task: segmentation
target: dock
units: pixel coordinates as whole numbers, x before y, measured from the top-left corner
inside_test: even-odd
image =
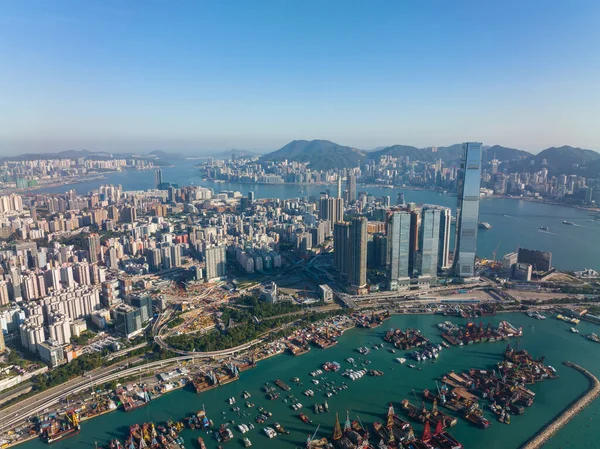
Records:
[[[522,449],[535,449],[539,448],[543,445],[559,430],[595,399],[600,395],[600,381],[591,373],[585,369],[571,362],[564,362],[565,365],[573,368],[580,372],[588,378],[589,382],[589,390],[585,393],[552,421],[520,447]]]

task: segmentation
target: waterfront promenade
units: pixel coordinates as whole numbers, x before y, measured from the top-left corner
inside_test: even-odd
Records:
[[[582,410],[594,400],[600,393],[600,381],[592,373],[581,367],[571,362],[564,362],[565,365],[573,368],[580,372],[588,378],[590,385],[588,391],[584,394],[529,440],[520,449],[536,449],[541,447],[559,430],[564,426]]]

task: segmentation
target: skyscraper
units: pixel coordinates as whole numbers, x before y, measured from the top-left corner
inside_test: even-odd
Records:
[[[367,260],[367,219],[364,217],[358,217],[353,219],[350,225],[349,252],[348,250],[349,264],[348,280],[351,286],[356,287],[364,287],[367,282],[366,276]]]
[[[476,253],[479,210],[482,146],[481,143],[468,142],[463,144],[463,157],[461,163],[461,169],[458,175],[458,198],[456,231],[453,267],[454,274],[459,277],[470,277],[474,276],[475,255]]]
[[[216,246],[208,247],[205,249],[206,277],[209,282],[222,279],[226,276],[226,245],[218,245]]]
[[[419,235],[419,253],[420,251],[419,263],[417,267],[417,274],[420,276],[437,277],[439,251],[440,233],[440,218],[441,212],[439,208],[435,207],[424,206],[421,215],[421,223]]]
[[[338,174],[337,183],[337,198],[342,198],[342,178],[340,174]]]
[[[394,211],[389,217],[387,223],[387,261],[389,290],[397,290],[401,283],[408,282],[409,278],[410,235],[411,225],[411,214],[406,211]]]
[[[334,198],[326,196],[321,198],[319,204],[319,218],[323,220],[328,220],[330,224],[330,231],[333,230],[334,225],[339,222],[343,221],[344,207],[344,203],[342,198]]]
[[[446,270],[450,268],[449,253],[451,222],[452,215],[451,213],[451,209],[447,208],[440,208],[441,212],[440,217],[439,251],[438,266],[438,270]]]
[[[159,188],[159,187],[162,183],[162,171],[161,169],[157,169],[154,173],[154,178],[155,188]]]
[[[349,202],[352,203],[357,199],[356,177],[353,173],[352,173],[348,175],[348,182],[349,198]]]
[[[350,225],[346,222],[339,222],[334,225],[333,235],[334,237],[334,267],[343,273],[347,273],[348,271],[349,258],[347,253],[348,247],[348,241],[350,237]]]

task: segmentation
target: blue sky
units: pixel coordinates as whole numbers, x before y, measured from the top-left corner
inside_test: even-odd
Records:
[[[0,2],[0,154],[75,149],[126,151],[174,150],[199,153],[232,148],[273,150],[292,140],[322,138],[365,149],[394,144],[438,146],[469,140],[520,148],[536,152],[549,146],[567,144],[600,150],[600,2],[587,0],[469,1],[371,1],[281,0],[269,1],[73,0],[47,1],[20,0]]]

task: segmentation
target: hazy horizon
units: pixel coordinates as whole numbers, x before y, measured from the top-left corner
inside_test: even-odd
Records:
[[[275,0],[216,2],[123,2],[119,0],[63,1],[31,0],[5,3],[0,18],[0,85],[3,101],[0,107],[0,155],[80,149],[114,152],[147,152],[165,147],[174,152],[213,153],[235,148],[265,152],[276,150],[297,136],[308,140],[322,138],[364,150],[398,143],[420,147],[475,140],[535,152],[549,147],[567,145],[600,150],[597,110],[600,99],[600,41],[597,28],[600,12],[599,2],[584,0],[571,4],[557,0],[482,2],[476,0],[415,2],[318,1],[286,2]]]
[[[151,153],[156,151],[189,157],[208,157],[220,154],[235,151],[244,151],[253,153],[257,155],[264,155],[278,150],[289,143],[295,140],[309,140],[307,139],[293,139],[276,148],[264,149],[236,148],[210,149],[201,150],[197,149],[170,149],[150,148],[143,150],[116,150],[81,148],[64,148],[56,150],[51,149],[27,150],[16,153],[5,153],[0,151],[0,157],[14,157],[25,154],[54,154],[69,151],[88,151],[92,153],[110,153],[116,155],[134,155],[147,156]],[[420,147],[404,143],[395,143],[373,148],[361,148],[343,143],[331,141],[337,144],[369,152],[396,145],[403,145],[412,146],[418,148],[430,148],[435,147],[440,148],[462,143],[463,142],[456,142],[452,144],[438,145],[429,145]],[[530,151],[508,145],[502,145],[495,143],[488,144],[483,142],[484,147],[491,147],[497,145],[510,148],[527,151],[534,155],[550,147]],[[560,145],[552,145],[551,147],[561,147],[565,145],[600,152],[591,148],[585,148],[570,144],[562,144]],[[332,141],[329,139],[317,139],[312,140],[327,140]]]

